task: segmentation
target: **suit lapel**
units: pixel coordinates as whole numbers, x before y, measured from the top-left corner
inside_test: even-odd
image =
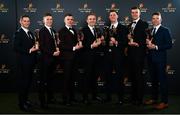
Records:
[[[75,32],[74,33],[74,28],[73,30],[74,34],[71,32],[70,31],[67,27],[65,27],[65,31],[72,35],[73,36],[74,36]]]
[[[52,36],[48,29],[45,27],[44,27],[47,34],[48,32],[49,36]]]
[[[139,20],[136,25],[134,29],[134,34],[136,32],[140,25],[141,21],[142,20]]]
[[[32,34],[33,33],[29,33],[31,34],[31,38],[29,38],[29,37],[25,31],[21,28],[21,32],[23,33],[23,36],[26,36],[27,41],[28,40],[33,40],[34,38]]]

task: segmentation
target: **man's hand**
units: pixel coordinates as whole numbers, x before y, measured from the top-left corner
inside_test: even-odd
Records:
[[[37,51],[38,49],[37,50],[35,46],[34,46],[29,50],[29,54],[30,53]]]
[[[149,49],[156,49],[156,45],[151,43],[152,44],[148,44],[147,47]]]
[[[132,46],[139,47],[139,44],[136,42],[128,42],[128,45]]]
[[[76,50],[80,49],[84,46],[81,44],[77,43],[75,47],[74,45],[75,49]]]
[[[95,48],[99,46],[99,45],[96,40],[91,44],[91,48]]]
[[[60,52],[61,51],[55,51],[53,54],[53,56],[59,56]]]
[[[148,45],[152,44],[152,41],[148,39],[146,39],[146,44]]]

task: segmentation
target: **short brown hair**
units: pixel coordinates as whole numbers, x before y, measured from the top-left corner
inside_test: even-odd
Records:
[[[25,14],[21,16],[20,19],[21,21],[22,19],[28,17],[26,18],[31,18],[27,15]]]
[[[50,13],[46,13],[45,12],[44,17],[48,16],[52,16],[52,14]]]
[[[156,15],[161,16],[161,13],[159,12],[155,12],[151,15],[153,16]]]
[[[64,16],[64,18],[68,16],[74,16],[70,13],[66,13]]]
[[[118,12],[115,10],[111,10],[110,9],[109,14],[112,12],[115,12],[118,16]]]
[[[96,18],[96,14],[93,12],[91,12],[87,14],[86,19],[91,15],[95,16]]]
[[[140,10],[139,7],[135,6],[130,8],[132,9],[130,10],[135,10],[136,9]]]

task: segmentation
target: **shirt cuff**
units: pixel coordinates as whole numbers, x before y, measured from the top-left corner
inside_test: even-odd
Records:
[[[158,46],[156,44],[155,49],[158,50]]]
[[[73,51],[77,50],[75,49],[77,48],[73,47]]]
[[[93,48],[92,44],[91,46],[90,46],[92,50]]]
[[[33,51],[30,49],[29,52],[29,54]]]

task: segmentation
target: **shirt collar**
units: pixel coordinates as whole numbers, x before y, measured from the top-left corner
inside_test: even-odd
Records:
[[[46,25],[44,26],[49,30],[51,30],[49,29],[53,27],[50,27]]]
[[[159,25],[152,27],[157,29],[155,30],[157,31],[161,25],[160,23]]]
[[[96,27],[88,25],[88,27],[92,30]]]
[[[29,30],[28,29],[23,27],[23,26],[20,27],[23,29],[27,34]]]
[[[65,26],[69,31],[69,28],[73,28],[66,25]]]
[[[111,28],[112,26],[113,24],[115,29],[116,27],[117,29],[118,23],[118,21],[114,23],[111,23]]]
[[[135,22],[136,22],[137,25],[137,23],[140,19],[140,18],[137,19],[132,21]]]

